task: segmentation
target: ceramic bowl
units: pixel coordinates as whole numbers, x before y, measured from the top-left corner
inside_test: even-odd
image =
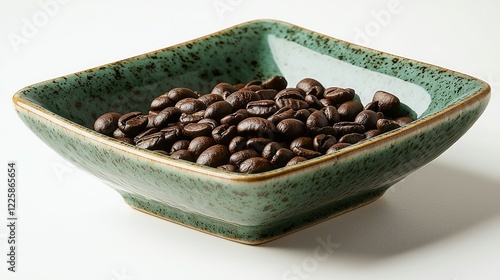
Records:
[[[18,91],[13,98],[17,114],[31,130],[49,146],[69,161],[99,178],[122,195],[126,203],[139,210],[213,235],[248,244],[259,244],[325,220],[375,200],[391,186],[440,155],[470,128],[486,107],[490,93],[489,84],[475,78],[436,66],[370,49],[339,40],[287,23],[271,20],[258,20],[241,24],[194,40],[102,66],[31,85]],[[382,89],[397,95],[414,113],[417,119],[408,125],[330,154],[296,165],[257,174],[232,173],[171,158],[121,142],[93,131],[93,123],[98,116],[109,111],[125,112],[140,111],[147,112],[152,98],[174,87],[186,87],[207,93],[217,83],[222,81],[236,83],[269,77],[282,74],[291,85],[306,77],[316,78],[325,85],[354,88],[363,104],[369,102],[375,91]]]

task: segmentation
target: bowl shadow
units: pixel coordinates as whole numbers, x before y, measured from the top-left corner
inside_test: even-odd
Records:
[[[370,204],[306,229],[260,246],[271,248],[285,248],[298,251],[311,252],[321,244],[330,243],[336,247],[336,255],[372,261],[380,260],[423,247],[461,233],[493,218],[500,216],[500,205],[497,200],[500,196],[500,182],[469,171],[435,162],[431,162],[392,187],[379,199]]]

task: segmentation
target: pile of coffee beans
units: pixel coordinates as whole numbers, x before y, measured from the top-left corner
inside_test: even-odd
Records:
[[[273,76],[265,80],[253,80],[245,84],[233,84],[222,82],[214,86],[211,92],[203,95],[188,88],[174,88],[153,99],[148,113],[134,111],[123,114],[112,112],[105,113],[95,120],[94,129],[98,132],[136,146],[163,154],[167,156],[229,171],[245,173],[259,173],[295,164],[313,158],[332,153],[356,143],[394,129],[413,121],[411,117],[404,114],[400,107],[400,100],[393,94],[383,91],[374,92],[371,103],[364,105],[356,98],[355,90],[350,88],[325,87],[318,81],[312,78],[306,78],[298,82],[295,87],[288,87],[288,81],[282,76]]]

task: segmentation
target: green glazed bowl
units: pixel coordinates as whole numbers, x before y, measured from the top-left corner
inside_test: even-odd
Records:
[[[391,186],[440,155],[464,134],[482,114],[489,100],[490,88],[485,82],[463,74],[413,60],[370,49],[332,38],[291,24],[272,20],[258,20],[245,23],[181,44],[29,86],[16,93],[13,98],[16,111],[25,124],[50,147],[69,161],[99,178],[122,195],[126,203],[139,210],[204,232],[246,244],[259,244],[325,220],[375,200]],[[109,111],[124,113],[132,111],[148,112],[151,99],[174,87],[187,87],[206,94],[218,82],[238,83],[273,76],[282,74],[292,86],[305,77],[315,78],[324,85],[354,88],[363,104],[369,103],[374,92],[381,89],[395,94],[410,108],[417,119],[408,125],[333,153],[295,165],[259,174],[232,173],[171,158],[121,142],[93,131],[93,123],[98,116]]]

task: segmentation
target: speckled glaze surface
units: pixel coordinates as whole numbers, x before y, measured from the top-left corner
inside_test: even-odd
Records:
[[[215,235],[247,244],[259,244],[287,234],[370,202],[379,197],[391,186],[441,154],[465,133],[482,113],[489,101],[490,87],[478,79],[428,64],[361,47],[283,22],[268,20],[259,20],[246,23],[188,42],[106,65],[29,86],[16,93],[13,99],[17,113],[29,128],[48,145],[68,160],[99,178],[120,193],[128,204],[139,210]],[[361,101],[370,98],[375,90],[381,89],[389,91],[400,97],[418,119],[406,126],[334,153],[293,166],[253,175],[231,173],[167,157],[132,146],[94,132],[91,127],[98,116],[107,111],[126,112],[139,109],[147,112],[150,100],[173,87],[188,87],[206,94],[215,83],[223,81],[236,83],[265,78],[279,74],[284,75],[291,85],[305,77],[312,77],[329,86],[347,86],[355,89]]]

